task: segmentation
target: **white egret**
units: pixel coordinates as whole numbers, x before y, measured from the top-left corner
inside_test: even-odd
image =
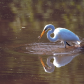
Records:
[[[71,45],[66,42],[69,41],[77,42],[75,43],[79,45],[80,44],[80,40],[78,36],[69,30],[64,28],[58,28],[54,29],[56,28],[51,24],[49,24],[45,26],[40,36],[38,37],[41,38],[45,32],[49,29],[52,29],[50,30],[49,30],[47,34],[47,38],[52,42],[56,42],[58,40],[64,41],[63,42],[65,46],[66,49],[66,44],[70,46]],[[49,36],[53,33],[54,33],[54,37]]]

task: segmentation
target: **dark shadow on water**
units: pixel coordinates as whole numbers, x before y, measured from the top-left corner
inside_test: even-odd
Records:
[[[8,21],[0,21],[0,44],[5,44],[6,43],[10,44],[12,42],[12,38],[14,38],[14,34],[13,30],[9,27]]]
[[[16,74],[12,73],[10,74],[6,74],[2,75],[1,73],[0,78],[0,83],[3,84],[10,84],[8,83],[15,84],[38,84],[36,83],[43,84],[48,84],[48,82],[46,81],[42,81],[45,79],[41,77],[40,79],[38,74],[38,76],[37,76],[30,74],[32,75],[30,75],[26,73],[27,74],[19,73],[14,73]],[[4,82],[4,80],[5,80],[5,81]]]
[[[13,22],[15,18],[15,15],[11,9],[11,5],[10,4],[14,1],[12,0],[0,0],[0,44],[10,43],[12,40],[11,40],[14,36],[14,34],[13,29],[9,26],[10,22]]]
[[[4,21],[9,21],[9,22],[14,20],[14,18],[15,14],[13,13],[11,9],[10,4],[13,0],[0,0],[0,17],[1,21],[4,20],[2,21],[6,20]]]

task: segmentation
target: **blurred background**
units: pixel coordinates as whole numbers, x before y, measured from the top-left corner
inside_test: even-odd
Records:
[[[29,83],[31,84],[35,83],[36,84],[40,83],[49,84],[56,84],[54,83],[63,84],[83,84],[84,82],[84,67],[83,69],[84,64],[82,60],[83,53],[81,54],[81,58],[77,57],[74,61],[74,65],[73,62],[68,66],[66,66],[62,68],[57,69],[57,72],[55,72],[51,74],[46,74],[43,69],[39,60],[39,56],[43,56],[46,62],[45,56],[46,57],[50,56],[48,55],[44,55],[36,53],[37,54],[32,53],[31,55],[31,52],[36,52],[38,51],[38,37],[42,31],[45,25],[49,24],[53,24],[56,28],[59,27],[67,28],[77,34],[82,41],[83,43],[84,31],[84,0],[0,0],[0,84],[10,84],[8,83],[16,84],[25,84]],[[46,35],[44,35],[40,42],[44,43],[48,43],[49,42],[46,37]],[[80,71],[80,67],[81,69],[81,74]],[[71,74],[71,70],[73,70],[72,72]],[[42,44],[41,44],[42,46],[44,45]],[[45,44],[46,46],[48,45],[46,44]]]

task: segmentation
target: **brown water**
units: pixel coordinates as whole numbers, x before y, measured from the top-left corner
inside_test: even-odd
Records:
[[[81,48],[77,48],[69,47],[65,49],[63,44],[59,42],[54,43],[50,42],[47,39],[46,34],[39,40],[38,41],[38,37],[41,33],[43,29],[46,24],[52,24],[56,27],[64,27],[72,31],[78,35],[81,40],[83,46],[84,42],[84,21],[83,15],[84,11],[82,10],[83,6],[83,3],[79,1],[81,3],[70,1],[72,2],[61,2],[57,1],[57,2],[53,0],[54,1],[39,1],[34,0],[36,1],[31,0],[30,2],[27,2],[27,0],[24,0],[24,2],[24,3],[17,4],[20,3],[15,0],[14,1],[14,2],[11,1],[11,10],[13,11],[9,12],[10,10],[7,13],[2,9],[2,13],[1,13],[3,17],[0,17],[1,18],[0,23],[0,84],[46,84],[84,84],[84,50]],[[55,68],[54,72],[50,73],[46,73],[43,68],[39,58],[43,58],[42,59],[47,66],[46,61],[49,57],[53,57],[57,59],[57,63],[60,64],[60,68]],[[1,7],[6,8],[6,6],[10,7],[5,2],[5,5],[3,3]],[[15,18],[13,15],[13,13],[17,16]],[[53,59],[50,61],[53,62]],[[12,15],[12,16],[11,18],[10,15]],[[27,17],[26,15],[27,13]]]
[[[30,34],[31,38],[31,43],[30,41],[27,43],[18,43],[19,41],[23,41],[25,40],[17,39],[16,40],[17,43],[7,43],[3,44],[0,48],[1,53],[0,54],[0,83],[3,84],[10,84],[8,83],[17,84],[27,84],[25,83],[32,84],[34,83],[39,84],[43,83],[46,84],[53,84],[55,83],[62,84],[66,83],[65,84],[69,83],[72,84],[83,84],[84,80],[84,67],[83,69],[84,64],[83,53],[84,51],[79,49],[69,48],[65,49],[63,45],[64,44],[58,43],[60,42],[54,43],[52,43],[48,41],[46,42],[42,42],[43,38],[38,42],[37,38],[32,39],[33,35]],[[43,57],[42,58],[45,64],[48,57],[49,57],[52,56],[57,57],[57,61],[62,62],[63,62],[63,66],[59,68],[55,68],[54,72],[52,73],[46,73],[43,68],[39,59],[39,57]],[[28,30],[24,29],[25,32]],[[37,35],[36,35],[37,37],[39,36]],[[32,42],[35,41],[37,42]],[[32,31],[31,32],[32,34]]]

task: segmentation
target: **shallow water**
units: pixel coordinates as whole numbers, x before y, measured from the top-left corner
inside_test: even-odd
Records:
[[[83,51],[78,48],[75,49],[71,48],[71,49],[69,48],[65,49],[62,43],[60,46],[60,43],[56,44],[57,43],[49,43],[51,42],[46,43],[42,43],[38,42],[40,43],[36,43],[20,44],[13,44],[2,46],[1,49],[2,52],[0,56],[0,67],[1,65],[0,72],[0,83],[4,84],[5,82],[6,84],[11,83],[18,84],[18,83],[22,84],[27,83],[33,84],[31,83],[42,83],[47,84],[62,83],[68,84],[66,83],[77,83],[84,82],[83,78],[84,74],[83,65],[84,67],[83,58]],[[50,73],[46,73],[43,68],[40,61],[39,57],[41,57],[46,65],[47,65],[46,62],[47,58],[51,57],[55,57],[57,61],[58,64],[60,64],[60,68],[55,68],[54,72]],[[53,60],[50,61],[53,62]]]

